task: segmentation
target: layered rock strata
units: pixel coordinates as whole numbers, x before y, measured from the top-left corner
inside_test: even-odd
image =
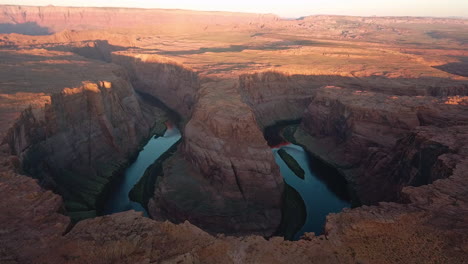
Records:
[[[277,228],[281,219],[281,201],[283,182],[272,154],[256,122],[254,113],[241,101],[234,81],[206,83],[199,93],[199,100],[191,119],[184,128],[184,141],[177,155],[164,164],[164,177],[158,181],[154,199],[150,207],[150,212],[154,217],[163,216],[178,222],[187,219],[196,224],[214,232],[240,233],[258,233],[270,236]]]
[[[410,98],[403,96],[390,96],[378,93],[355,91],[338,87],[329,86],[319,89],[305,112],[302,125],[295,136],[298,142],[306,146],[309,151],[340,170],[354,185],[363,203],[374,203],[380,201],[389,201],[398,199],[401,188],[408,185],[418,186],[430,183],[436,179],[448,177],[450,169],[446,168],[439,160],[444,154],[457,153],[458,150],[436,142],[422,140],[418,129],[422,126],[426,129],[454,128],[458,126],[465,126],[468,121],[466,116],[460,113],[468,113],[466,106],[445,104],[445,100],[429,97]]]
[[[177,31],[203,30],[203,27],[210,24],[227,25],[237,24],[241,21],[248,21],[255,24],[260,24],[277,21],[279,18],[274,15],[267,15],[240,13],[220,12],[195,12],[187,10],[141,9],[117,8],[94,8],[72,7],[58,7],[50,6],[44,7],[22,6],[14,6],[2,5],[1,10],[0,23],[17,24],[26,24],[30,23],[32,33],[39,34],[44,34],[58,32],[67,29],[79,30],[92,29],[124,28],[145,27],[151,26],[164,28],[169,27]],[[178,24],[178,28],[173,26]]]
[[[6,149],[2,148],[0,175],[0,204],[2,228],[0,235],[0,259],[2,263],[107,263],[228,263],[232,262],[249,263],[290,263],[292,258],[298,263],[406,263],[436,262],[449,263],[464,263],[468,251],[467,222],[468,217],[466,195],[466,160],[459,164],[450,178],[436,181],[428,186],[404,188],[411,200],[409,204],[384,203],[378,206],[366,206],[329,216],[325,236],[315,237],[309,234],[300,241],[293,242],[274,237],[269,240],[256,236],[249,236],[240,238],[210,235],[187,222],[179,225],[151,220],[131,211],[82,221],[70,230],[68,218],[60,214],[62,206],[60,197],[39,187],[36,181],[28,177],[13,173],[14,158],[8,156]],[[441,131],[436,137],[440,137],[445,133]]]
[[[116,52],[112,54],[112,62],[123,66],[128,72],[133,85],[136,90],[152,96],[159,99],[171,109],[178,112],[185,120],[189,119],[196,101],[196,95],[200,86],[200,82],[198,76],[195,72],[161,56],[149,54],[142,54],[127,52]]]
[[[66,88],[57,84],[57,89],[46,91],[50,86],[37,86],[35,92],[49,92],[50,102],[38,107],[30,107],[23,111],[2,142],[9,145],[11,153],[19,158],[22,165],[21,170],[40,180],[42,185],[54,190],[62,195],[66,202],[66,208],[75,220],[95,216],[99,205],[98,201],[108,183],[136,152],[144,139],[148,137],[155,121],[162,122],[166,120],[164,112],[148,105],[142,105],[122,69],[114,65],[103,65],[98,66],[107,69],[102,71],[101,81],[95,80],[93,75],[83,75],[83,80],[89,80],[70,88]],[[54,53],[45,53],[51,57]]]
[[[310,99],[313,95],[314,87],[312,83],[308,80],[306,76],[291,76],[276,72],[265,72],[256,74],[239,76],[239,89],[242,96],[242,100],[251,107],[254,112],[259,125],[263,128],[273,125],[278,121],[300,119],[305,109],[310,103]]]
[[[112,28],[113,32],[103,31],[66,32],[41,38],[11,34],[1,36],[0,135],[2,139],[19,116],[22,121],[0,148],[0,263],[291,263],[436,263],[465,263],[468,255],[468,233],[466,107],[467,86],[463,74],[463,59],[466,55],[464,34],[467,20],[424,18],[375,18],[316,16],[298,20],[280,21],[273,16],[180,11],[1,6],[1,29],[27,30],[31,34],[43,34],[64,29]],[[171,54],[213,74],[206,79],[235,78],[238,72],[249,73],[262,67],[298,70],[303,76],[262,75],[245,78],[238,88],[246,105],[242,104],[235,83],[212,82],[213,87],[193,93],[164,91],[182,98],[165,98],[165,103],[184,114],[195,112],[184,132],[191,135],[178,152],[165,166],[154,201],[156,210],[167,209],[177,222],[189,218],[200,226],[227,222],[233,233],[243,229],[267,235],[274,226],[278,188],[267,186],[273,197],[267,207],[253,207],[247,198],[244,203],[243,192],[250,199],[265,199],[265,194],[252,192],[254,188],[243,180],[272,183],[275,177],[263,175],[271,161],[258,133],[261,128],[279,120],[299,118],[307,107],[302,127],[294,136],[311,152],[342,170],[349,180],[363,185],[360,192],[365,202],[372,203],[381,199],[399,199],[400,203],[381,203],[375,206],[366,206],[329,216],[325,236],[306,235],[301,241],[292,242],[277,238],[212,236],[188,223],[178,225],[153,221],[133,212],[129,212],[82,221],[74,227],[69,226],[70,219],[61,214],[64,210],[60,197],[39,187],[37,181],[14,172],[22,171],[21,160],[10,152],[38,141],[44,143],[48,131],[55,131],[82,143],[71,144],[73,151],[53,148],[80,161],[103,153],[98,148],[118,152],[112,144],[133,144],[138,141],[122,139],[121,134],[139,130],[119,122],[139,121],[132,116],[145,116],[148,129],[158,112],[139,101],[141,115],[126,112],[133,98],[114,91],[114,75],[126,81],[125,73],[114,66],[80,58],[64,51],[71,51],[89,58],[109,61],[111,51],[128,49],[140,44],[145,53]],[[84,113],[71,115],[70,124],[82,138],[47,123],[68,125],[65,116],[68,105]],[[151,82],[151,70],[140,77],[130,72],[132,84],[139,80],[156,87],[160,82],[178,86],[162,77]],[[171,66],[153,68],[173,77],[179,75],[190,81],[192,75]],[[239,133],[229,131],[240,129],[254,134],[247,139],[254,149],[239,143]],[[233,181],[238,166],[249,168],[249,173],[241,172],[240,182]],[[64,100],[55,111],[50,110],[52,96]],[[66,96],[60,95],[66,86],[77,89],[79,94]],[[77,123],[77,118],[87,118],[83,124],[92,124],[92,129],[82,130]],[[148,28],[126,30],[118,27],[136,27],[141,22],[153,24]],[[191,100],[197,92],[204,102],[184,101],[185,95]],[[434,31],[432,24],[449,24],[450,31],[440,28]],[[242,209],[243,214],[226,214],[226,208]],[[187,184],[187,197],[200,200],[184,200],[183,187],[177,184]],[[119,118],[109,116],[107,108],[120,114]],[[105,113],[100,118],[90,117],[85,114]],[[174,38],[178,33],[188,33],[187,38]],[[323,88],[327,85],[341,86],[346,89]],[[119,47],[107,47],[102,38]],[[99,100],[111,101],[99,108]],[[212,215],[213,210],[220,210],[224,215]],[[262,165],[254,168],[250,160]],[[113,158],[121,153],[106,153]],[[207,135],[216,138],[214,145]],[[459,75],[444,73],[436,68]],[[389,190],[397,191],[396,198]],[[227,190],[224,197],[219,190]]]
[[[420,78],[416,81],[409,78],[389,78],[374,76],[354,77],[335,75],[295,75],[279,72],[268,71],[252,74],[244,74],[239,77],[239,90],[242,96],[242,100],[251,107],[255,114],[259,124],[263,129],[280,121],[294,120],[301,119],[304,111],[311,103],[318,89],[324,86],[334,86],[345,87],[358,92],[362,91],[375,92],[384,95],[395,96],[464,96],[468,95],[468,82],[462,81],[439,78]]]

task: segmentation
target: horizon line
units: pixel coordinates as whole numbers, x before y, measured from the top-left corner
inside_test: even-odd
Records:
[[[468,19],[468,15],[466,16],[412,16],[408,15],[404,16],[398,15],[381,15],[383,16],[375,15],[352,15],[336,14],[316,13],[303,16],[292,17],[284,16],[279,15],[274,13],[250,12],[246,11],[238,11],[216,10],[202,10],[190,9],[176,8],[140,7],[116,6],[86,6],[64,5],[51,5],[53,4],[45,5],[29,5],[1,4],[0,2],[0,6],[25,7],[53,7],[76,8],[100,8],[123,9],[133,9],[156,10],[181,11],[202,12],[230,13],[247,14],[268,15],[272,15],[278,17],[282,19],[299,20],[305,18],[313,16],[329,16],[352,17],[361,17],[370,18],[374,17],[379,18],[425,18],[448,19]]]

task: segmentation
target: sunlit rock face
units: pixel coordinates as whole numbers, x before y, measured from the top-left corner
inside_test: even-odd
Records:
[[[125,72],[115,65],[83,60],[68,53],[57,53],[43,51],[39,53],[29,53],[32,59],[34,55],[49,56],[50,60],[41,63],[37,66],[42,67],[45,79],[54,76],[49,83],[38,83],[35,91],[49,96],[50,101],[42,105],[34,105],[21,112],[20,116],[6,134],[4,142],[9,145],[11,153],[19,157],[22,171],[40,180],[41,184],[56,191],[64,197],[67,209],[74,220],[95,216],[99,204],[98,200],[106,185],[116,173],[138,149],[143,139],[148,136],[154,123],[163,118],[164,113],[153,107],[141,104],[132,86],[126,78]],[[69,56],[61,63],[82,63],[89,67],[93,67],[97,77],[92,75],[92,70],[79,82],[80,76],[71,78],[65,86],[60,83],[68,81],[56,73],[59,68],[53,64],[53,59],[62,56]],[[63,74],[75,68],[62,67],[59,72]],[[22,70],[34,72],[36,66],[29,66],[32,68]],[[25,68],[32,62],[25,61]],[[15,100],[23,100],[19,97]]]
[[[24,33],[42,34],[59,32],[65,29],[74,30],[101,29],[114,28],[145,27],[149,25],[161,27],[168,27],[175,31],[184,31],[197,30],[202,25],[217,24],[228,25],[242,21],[246,21],[257,24],[275,22],[279,18],[274,15],[268,15],[237,13],[179,11],[173,10],[141,9],[109,8],[56,7],[1,6],[2,14],[0,17],[0,23],[11,24],[31,24]]]
[[[196,100],[196,94],[200,87],[200,82],[198,76],[195,72],[165,58],[157,55],[136,54],[120,52],[113,54],[112,61],[117,64],[121,65],[129,72],[131,80],[136,90],[153,96],[159,99],[170,108],[180,114],[183,118],[188,119],[192,113]]]
[[[312,96],[316,88],[322,86],[319,80],[315,81],[311,78],[306,76],[292,76],[277,72],[268,72],[249,75],[242,75],[239,79],[239,89],[242,95],[242,99],[251,107],[255,114],[259,125],[264,128],[273,125],[279,121],[293,120],[301,118],[305,108],[309,105]]]
[[[441,18],[313,16],[295,20],[284,20],[272,15],[164,10],[0,6],[0,32],[15,34],[0,34],[0,238],[0,263],[301,263],[465,263],[467,254],[467,131],[466,20]],[[345,210],[328,216],[324,236],[308,234],[294,242],[275,237],[267,239],[252,234],[271,235],[280,222],[283,185],[271,151],[262,136],[262,129],[278,121],[301,119],[302,123],[292,137],[310,153],[340,170],[355,188],[363,203],[376,205]],[[127,162],[149,135],[152,126],[167,120],[167,116],[153,105],[156,98],[181,116],[180,128],[184,138],[177,152],[163,163],[149,208],[152,218],[170,220],[181,224],[157,221],[130,212],[95,218],[95,197],[107,181],[102,177]],[[66,214],[76,219],[91,217],[72,226]],[[218,232],[246,236],[236,237],[217,235]],[[38,182],[31,178],[37,171],[41,176]],[[63,196],[43,189],[39,183]]]
[[[328,86],[318,90],[304,115],[302,128],[297,134],[298,138],[302,138],[304,144],[316,150],[312,152],[340,169],[355,185],[361,200],[365,203],[373,203],[384,200],[397,200],[402,186],[427,184],[438,178],[444,178],[448,176],[443,169],[439,170],[438,159],[444,154],[456,151],[443,144],[436,142],[423,140],[419,129],[436,131],[442,127],[453,129],[460,124],[467,124],[467,117],[458,114],[465,111],[465,107],[456,105],[450,106],[443,101],[427,97],[415,98],[404,96],[389,96],[383,94],[359,91],[355,92],[339,87]]]
[[[283,182],[269,148],[251,110],[241,102],[236,89],[222,91],[224,97],[218,97],[222,83],[205,88],[201,92],[194,113],[184,129],[184,140],[178,154],[164,166],[164,176],[157,188],[152,206],[154,216],[162,215],[177,221],[188,220],[210,231],[232,233],[257,233],[270,236],[277,228],[281,219],[281,198],[283,187]],[[177,163],[185,165],[177,167]]]

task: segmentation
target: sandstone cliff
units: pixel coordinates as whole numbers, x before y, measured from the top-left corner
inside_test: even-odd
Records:
[[[178,222],[188,219],[193,223],[214,232],[241,233],[258,233],[270,236],[277,228],[281,219],[281,201],[283,182],[272,154],[256,122],[254,115],[248,107],[242,103],[234,81],[206,83],[198,94],[199,98],[192,117],[184,128],[184,140],[178,154],[164,165],[164,177],[158,182],[154,200],[150,207],[151,214],[156,217],[161,214],[165,217]]]
[[[304,110],[309,104],[315,88],[304,76],[291,76],[275,72],[266,72],[250,75],[242,75],[239,79],[239,88],[243,101],[250,106],[256,115],[256,119],[262,128],[273,125],[278,121],[300,119]]]
[[[462,104],[467,85],[465,81],[442,79],[435,79],[437,85],[429,79],[421,78],[417,80],[375,77],[354,77],[307,75],[290,75],[277,72],[267,72],[248,75],[242,75],[239,80],[239,90],[243,99],[252,109],[260,126],[264,128],[280,121],[302,119],[302,127],[296,134],[296,142],[306,146],[309,152],[337,168],[353,183],[359,197],[365,204],[398,199],[401,188],[408,185],[420,185],[430,183],[436,178],[444,178],[449,175],[430,176],[428,173],[439,155],[452,151],[442,145],[419,142],[411,132],[419,126],[451,127],[467,123],[467,108]],[[335,84],[343,87],[332,86],[326,84]],[[412,146],[413,150],[408,150],[407,146]],[[453,97],[444,97],[448,95],[458,95]]]
[[[239,77],[239,90],[242,96],[242,100],[251,107],[255,114],[260,126],[263,128],[274,124],[279,121],[301,119],[304,111],[311,104],[312,98],[316,93],[318,88],[334,85],[351,89],[358,91],[365,91],[376,92],[387,95],[396,96],[433,96],[437,97],[458,96],[464,96],[468,95],[468,84],[466,81],[438,78],[418,78],[417,80],[408,78],[388,78],[380,76],[363,76],[355,77],[335,75],[312,75],[290,74],[279,72],[268,71],[252,74],[244,74]]]
[[[467,194],[467,175],[466,171],[468,164],[467,155],[467,126],[462,126],[446,128],[427,127],[417,127],[412,134],[397,145],[400,150],[388,155],[394,159],[398,156],[402,156],[399,160],[400,164],[393,163],[386,168],[390,172],[386,175],[396,177],[392,180],[408,181],[402,176],[423,177],[431,184],[417,187],[404,187],[402,191],[402,200],[407,202],[403,204],[387,203],[381,203],[377,206],[365,206],[339,214],[330,215],[327,219],[327,235],[330,240],[338,239],[337,243],[351,246],[362,242],[366,244],[365,249],[359,249],[354,252],[357,256],[364,254],[370,263],[376,262],[383,263],[416,262],[438,261],[446,263],[462,263],[466,261],[467,251],[467,236],[465,232],[468,227]],[[397,169],[402,175],[394,174]],[[446,154],[440,154],[443,149]],[[446,254],[448,249],[450,256]]]
[[[299,241],[293,242],[274,237],[269,240],[256,236],[240,237],[212,236],[188,223],[177,225],[167,222],[159,222],[148,219],[135,212],[128,212],[82,221],[69,230],[69,219],[60,214],[61,200],[59,196],[40,188],[35,180],[12,172],[12,160],[2,147],[0,173],[0,210],[5,213],[0,214],[3,230],[0,234],[0,260],[4,263],[152,263],[290,263],[292,259],[297,263],[410,263],[434,262],[451,263],[464,263],[468,249],[466,224],[468,220],[466,194],[466,160],[458,165],[453,176],[426,186],[404,189],[412,201],[408,204],[383,203],[379,206],[364,207],[329,216],[326,236],[315,237],[310,235]]]
[[[196,101],[196,95],[200,85],[198,76],[195,72],[180,65],[166,58],[156,55],[132,53],[130,52],[116,52],[112,54],[112,62],[123,66],[129,74],[131,82],[136,90],[152,96],[159,99],[171,109],[180,114],[185,120],[189,119]]]
[[[92,72],[83,71],[70,79],[68,88],[61,83],[67,79],[47,79],[51,82],[44,84],[38,83],[33,92],[47,92],[51,99],[45,104],[27,108],[22,113],[6,135],[3,142],[9,145],[12,154],[18,156],[22,165],[21,170],[40,180],[42,185],[54,190],[64,197],[67,211],[75,220],[96,215],[96,210],[99,206],[99,199],[108,183],[114,175],[136,152],[144,139],[148,137],[155,122],[164,122],[166,118],[164,112],[146,104],[139,100],[127,78],[125,71],[115,65],[86,61],[88,67],[95,67],[95,73],[101,75],[96,78]],[[53,69],[51,76],[44,74],[43,78],[52,77],[57,69],[51,68],[47,61],[41,63],[44,69]],[[43,51],[42,55],[54,57],[56,53]],[[76,59],[68,53],[58,53],[61,55],[66,54],[70,60]],[[69,68],[63,67],[59,73],[67,72]],[[84,80],[79,85],[79,79]]]
[[[466,110],[468,87],[464,73],[466,66],[466,20],[423,18],[394,18],[317,16],[296,20],[281,20],[271,15],[262,15],[161,10],[0,6],[0,32],[20,32],[34,34],[60,33],[46,36],[0,35],[0,68],[0,139],[11,129],[0,149],[0,263],[385,263],[465,263],[468,255],[468,231]],[[338,168],[356,187],[364,203],[376,203],[328,216],[325,236],[306,235],[301,241],[291,242],[278,238],[213,236],[188,223],[178,225],[154,221],[132,212],[85,220],[72,227],[69,218],[61,214],[67,209],[74,209],[74,218],[93,215],[93,198],[106,181],[102,176],[115,168],[97,166],[101,162],[108,166],[124,162],[155,121],[166,118],[160,111],[138,99],[132,88],[158,98],[185,118],[181,126],[185,139],[176,154],[165,162],[149,209],[153,216],[178,222],[189,221],[212,232],[271,234],[280,222],[282,179],[260,130],[280,120],[302,118],[303,124],[294,137],[310,152]],[[36,181],[19,174],[24,167],[48,173],[40,180],[63,189],[65,203],[54,193],[41,189]],[[277,72],[238,76],[267,69],[286,71],[288,75]],[[200,82],[196,73],[182,65],[188,65],[202,76]],[[399,201],[377,204],[381,200]],[[101,61],[119,63],[122,67]]]
[[[44,184],[58,191],[65,198],[67,207],[70,213],[78,218],[85,217],[95,214],[98,198],[113,175],[137,150],[142,140],[148,136],[152,124],[146,121],[139,104],[131,87],[126,81],[118,78],[113,80],[99,83],[85,83],[82,87],[66,89],[61,93],[52,95],[51,104],[45,107],[43,119],[33,114],[32,110],[26,110],[7,136],[6,142],[12,147],[12,153],[20,157],[25,172],[42,180]]]
[[[251,23],[260,24],[277,21],[278,17],[271,15],[265,15],[241,13],[219,12],[197,12],[185,10],[178,10],[123,8],[92,8],[70,7],[59,7],[49,6],[45,7],[21,6],[13,6],[3,5],[1,7],[0,23],[19,24],[32,23],[40,27],[44,27],[41,32],[58,32],[67,29],[72,30],[122,28],[149,27],[170,27],[176,31],[189,32],[195,30],[202,30],[207,25],[220,24],[224,25],[235,24],[247,21]]]
[[[443,172],[444,168],[434,171],[435,167],[440,167],[437,161],[439,156],[446,153],[455,153],[456,150],[435,142],[421,140],[420,135],[416,130],[419,126],[452,128],[457,125],[467,125],[466,115],[459,113],[466,113],[466,107],[457,105],[447,105],[444,100],[429,97],[411,98],[403,96],[389,96],[377,93],[357,91],[336,87],[325,87],[318,90],[304,115],[302,128],[296,134],[296,139],[313,153],[327,162],[340,169],[354,185],[362,202],[367,203],[374,203],[380,201],[397,199],[402,187],[408,185],[421,185],[430,183],[435,179],[448,177],[451,173]]]

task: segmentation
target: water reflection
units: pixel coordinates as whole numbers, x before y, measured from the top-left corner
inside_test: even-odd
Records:
[[[176,127],[169,124],[166,124],[168,128],[163,137],[152,137],[138,155],[138,156],[134,163],[127,168],[121,181],[111,192],[110,196],[106,204],[104,211],[105,214],[110,214],[130,210],[132,210],[144,212],[145,216],[148,216],[148,214],[141,204],[131,201],[129,197],[129,193],[134,186],[144,174],[147,168],[152,164],[164,153],[180,139],[181,137],[180,131]]]
[[[307,217],[304,225],[296,234],[294,239],[298,239],[306,232],[312,232],[322,235],[326,217],[330,213],[340,212],[343,208],[347,208],[351,207],[351,203],[339,197],[343,197],[335,193],[320,178],[326,177],[326,174],[319,178],[316,174],[321,172],[312,170],[309,164],[309,160],[307,154],[302,147],[293,144],[283,143],[272,148],[276,162],[280,166],[280,171],[286,183],[295,189],[301,196],[305,204]],[[299,178],[285,163],[278,153],[280,149],[284,150],[296,160],[304,171],[306,175],[304,179]]]

